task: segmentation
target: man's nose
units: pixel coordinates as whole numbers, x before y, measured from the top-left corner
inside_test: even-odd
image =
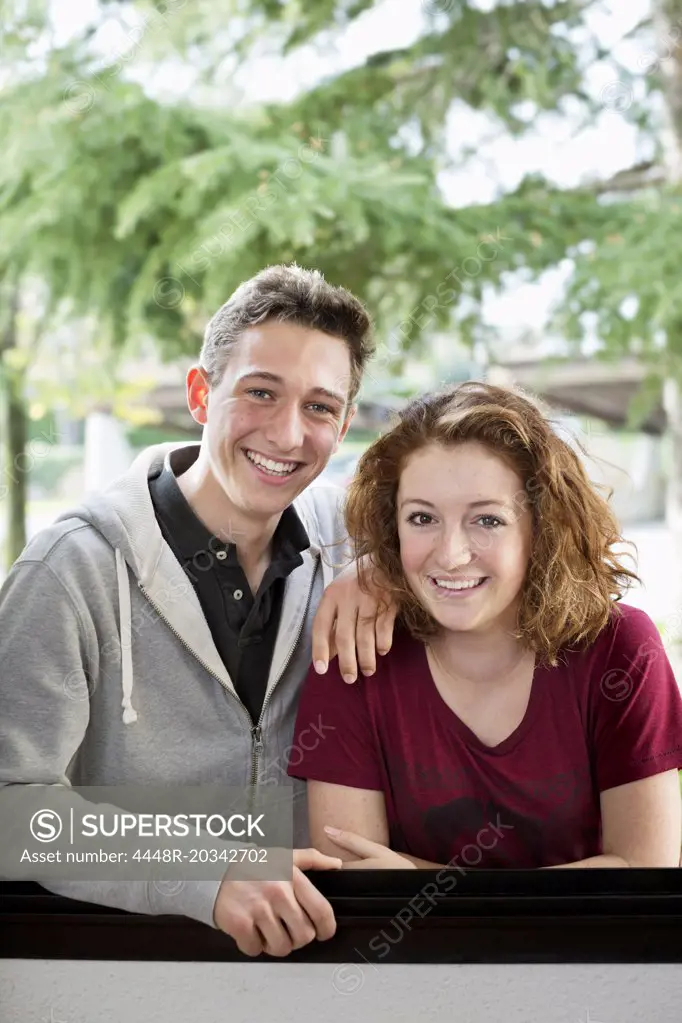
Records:
[[[282,405],[270,420],[269,427],[269,439],[279,451],[291,451],[302,446],[304,439],[304,426],[299,408],[294,405]]]

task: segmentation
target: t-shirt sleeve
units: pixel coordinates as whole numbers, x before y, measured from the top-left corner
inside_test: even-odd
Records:
[[[312,666],[303,684],[288,767],[288,774],[292,777],[317,780],[356,788],[382,791],[384,787],[380,769],[380,755],[369,708],[368,686],[381,684],[379,666],[376,674],[367,680],[361,675],[354,684],[346,684],[339,673],[338,660],[334,658],[325,675],[318,675]]]
[[[616,620],[595,678],[591,680],[591,697],[593,708],[596,779],[600,792],[611,788],[682,767],[682,696],[656,626],[644,612],[628,607],[624,615]]]

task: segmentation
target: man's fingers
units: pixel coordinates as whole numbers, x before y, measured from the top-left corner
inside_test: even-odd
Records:
[[[355,605],[344,609],[339,608],[335,631],[335,639],[338,652],[339,670],[345,682],[355,682],[357,678],[356,641],[358,609]]]
[[[299,903],[300,902],[294,890],[294,898],[297,904],[284,908],[281,912],[281,919],[290,938],[293,951],[299,949],[317,939],[316,927],[306,912]]]
[[[338,650],[336,644],[335,635],[335,631],[334,631],[329,647],[329,661],[331,662],[338,654]]]
[[[314,927],[316,936],[320,940],[328,940],[336,933],[336,922],[331,905],[315,887],[310,880],[303,875],[300,870],[294,867],[293,878],[293,888],[295,897]]]
[[[285,911],[284,906],[280,908],[265,902],[255,914],[254,921],[263,938],[264,950],[267,954],[277,957],[285,957],[293,950],[293,942],[287,928],[285,928],[280,918]]]
[[[334,599],[328,594],[323,596],[314,619],[312,633],[312,656],[315,669],[319,673],[326,673],[331,656],[330,648],[333,638],[337,607]]]
[[[327,855],[314,848],[309,849],[298,849],[294,850],[293,863],[294,861],[294,873],[296,868],[300,870],[316,870],[341,869],[342,861],[340,858]]]
[[[254,922],[251,917],[245,914],[242,918],[236,920],[232,928],[231,934],[240,951],[244,954],[255,957],[261,954],[264,950],[264,941]]]
[[[360,668],[364,675],[372,675],[376,670],[376,638],[374,613],[366,614],[361,607],[358,616],[356,630],[356,642],[357,656]]]
[[[380,655],[386,654],[390,650],[392,643],[397,609],[393,604],[389,609],[384,611],[377,617],[375,625],[376,643],[376,649]]]

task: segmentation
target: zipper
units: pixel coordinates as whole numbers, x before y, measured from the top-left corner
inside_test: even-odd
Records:
[[[257,758],[263,748],[262,735],[262,728],[259,724],[251,728],[252,740],[252,784],[254,784],[253,777],[253,773],[254,763],[257,763]]]
[[[316,555],[316,562],[308,592],[306,604],[299,628],[294,640],[288,652],[285,662],[279,675],[264,700],[259,717],[258,723],[252,730],[252,761],[251,784],[254,788],[257,784],[258,768],[258,760],[263,748],[261,723],[273,693],[281,680],[290,662],[303,630],[310,605],[318,564]]]
[[[252,743],[251,766],[251,778],[250,783],[252,787],[257,785],[258,763],[263,747],[261,723],[272,694],[281,680],[290,662],[297,644],[301,636],[308,612],[317,568],[317,558],[304,611],[299,628],[281,671],[272,688],[267,695],[262,706],[257,725],[253,726],[251,717],[247,709],[239,698],[211,668],[202,660],[177,631],[158,607],[142,584],[138,580],[138,587],[160,618],[181,643],[197,660],[209,675],[215,679],[244,712],[248,720]]]

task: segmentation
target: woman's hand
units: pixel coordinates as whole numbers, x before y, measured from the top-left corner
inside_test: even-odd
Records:
[[[365,573],[372,580],[369,595],[359,588],[358,565],[354,561],[326,588],[314,620],[312,638],[312,655],[315,668],[321,675],[326,672],[330,660],[338,653],[340,673],[346,682],[355,682],[358,674],[358,661],[363,675],[372,675],[376,669],[376,654],[386,654],[391,646],[397,608],[391,603],[386,610],[387,599],[376,574]]]
[[[326,825],[324,831],[335,845],[357,856],[356,860],[342,862],[342,869],[417,869],[415,865],[409,858],[393,851],[388,847],[348,831],[343,831]]]

